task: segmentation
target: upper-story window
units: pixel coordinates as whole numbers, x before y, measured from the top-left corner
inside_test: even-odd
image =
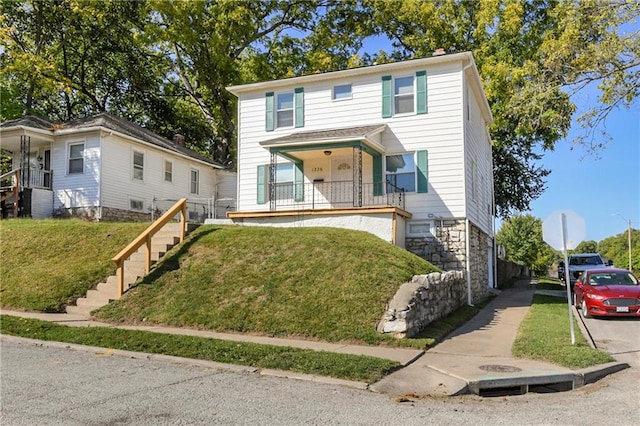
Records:
[[[292,92],[290,93],[277,94],[276,127],[293,127],[294,109],[294,95]]]
[[[84,143],[74,143],[69,145],[68,174],[80,173],[84,173]]]
[[[133,178],[137,180],[144,180],[144,153],[139,151],[133,151]]]
[[[396,78],[394,81],[394,114],[409,113],[414,111],[414,79],[412,75],[408,77]]]
[[[345,84],[343,85],[338,85],[333,87],[332,95],[332,99],[335,100],[342,100],[351,99],[352,97],[352,85],[350,84]]]
[[[387,76],[382,76],[382,118],[388,118],[398,114],[410,114],[412,113],[423,114],[427,113],[427,80],[426,71],[418,71],[412,76],[401,76],[397,77]]]
[[[265,127],[266,131],[272,131],[277,128],[296,127],[304,127],[304,92],[303,88],[297,88],[292,92],[283,92],[279,93],[269,92],[265,94]]]

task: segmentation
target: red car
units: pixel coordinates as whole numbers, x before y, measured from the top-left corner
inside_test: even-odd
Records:
[[[629,271],[624,269],[605,268],[588,270],[576,281],[574,288],[574,302],[576,307],[580,309],[583,317],[587,318],[591,316],[640,316],[640,281]]]

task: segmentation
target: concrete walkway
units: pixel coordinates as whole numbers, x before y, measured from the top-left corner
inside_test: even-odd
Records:
[[[302,340],[286,339],[154,326],[116,326],[120,328],[172,334],[189,335],[219,339],[351,354],[374,356],[400,362],[402,368],[368,387],[373,391],[395,395],[458,395],[468,393],[484,395],[522,393],[530,391],[558,391],[569,390],[597,380],[603,376],[629,367],[624,363],[612,363],[581,370],[574,370],[543,362],[513,358],[510,351],[520,324],[530,307],[535,291],[535,281],[522,280],[511,288],[501,292],[471,320],[451,334],[443,341],[427,351],[399,348],[347,345]],[[78,315],[6,311],[0,313],[44,320],[70,326],[86,327],[90,326],[117,327],[113,324],[99,323]],[[367,388],[367,384],[351,383],[354,387]],[[282,372],[284,377],[292,377],[292,373]],[[317,378],[325,383],[327,378]],[[105,348],[94,348],[96,352]]]

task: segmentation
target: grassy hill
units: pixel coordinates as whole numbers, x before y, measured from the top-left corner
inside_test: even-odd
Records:
[[[115,273],[115,265],[110,259],[148,226],[148,223],[99,223],[76,220],[47,220],[13,219],[0,221],[0,300],[3,308],[51,312],[62,312],[65,305],[73,302],[104,277]]]
[[[374,343],[381,340],[374,329],[388,302],[401,284],[415,275],[438,270],[429,263],[368,233],[329,228],[302,228],[224,227],[211,225],[201,227],[191,234],[183,245],[171,251],[144,280],[122,298],[94,313],[101,320],[124,323],[153,323],[225,331],[256,333],[277,336],[295,336],[333,341],[361,341]],[[7,221],[2,223],[2,303],[4,307],[37,310],[56,310],[113,271],[109,261],[144,225],[134,232],[137,224],[110,224],[75,221]],[[36,290],[38,304],[21,291],[25,286],[32,292]],[[32,283],[28,278],[33,274],[32,265],[37,265],[36,276],[47,276]],[[7,265],[4,258],[23,259]],[[18,236],[22,243],[7,244]],[[112,244],[118,238],[120,244]]]

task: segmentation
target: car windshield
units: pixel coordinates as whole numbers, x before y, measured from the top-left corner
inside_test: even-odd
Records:
[[[638,281],[632,274],[628,273],[600,273],[596,274],[591,274],[589,277],[589,284],[593,286],[616,285],[638,285]]]
[[[599,265],[603,264],[602,260],[597,256],[585,256],[583,257],[575,257],[571,258],[570,263],[572,265]]]

